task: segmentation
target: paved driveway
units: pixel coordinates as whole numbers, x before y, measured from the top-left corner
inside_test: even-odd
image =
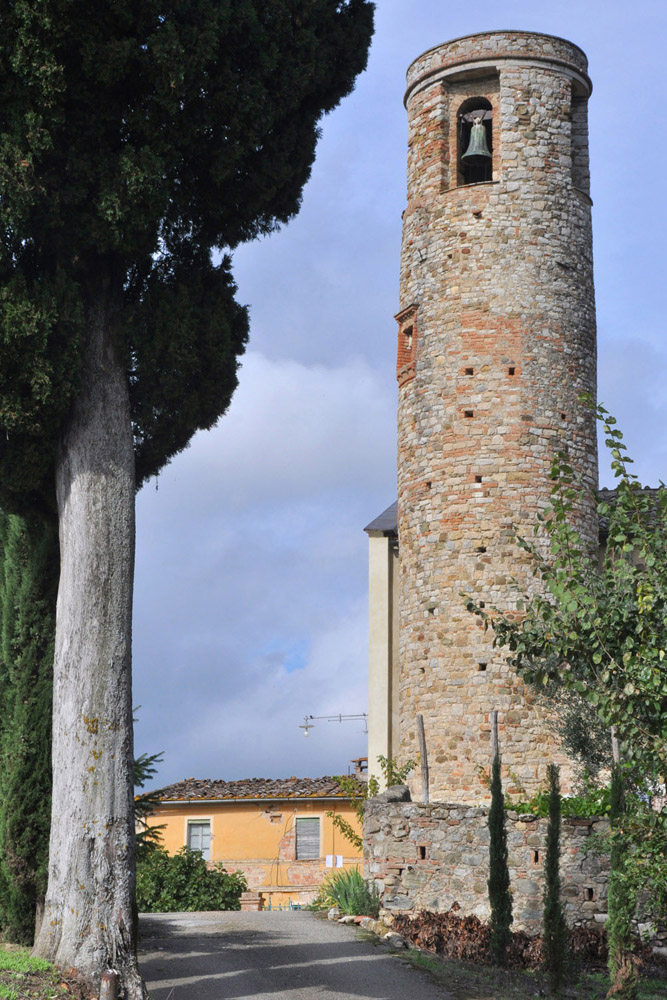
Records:
[[[356,1000],[367,997],[376,1000],[447,1000],[448,994],[423,974],[364,939],[356,928],[320,919],[310,912],[288,911],[142,915],[140,919],[140,966],[153,1000],[275,1000],[277,995],[286,1000]]]

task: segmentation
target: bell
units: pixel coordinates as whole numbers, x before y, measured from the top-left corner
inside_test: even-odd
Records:
[[[488,148],[486,130],[481,118],[475,118],[474,123],[471,130],[468,148],[462,156],[462,160],[468,160],[478,157],[486,159],[491,159],[491,154]]]

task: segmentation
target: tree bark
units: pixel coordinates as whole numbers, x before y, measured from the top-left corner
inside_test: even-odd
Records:
[[[104,969],[117,969],[127,1000],[142,1000],[147,995],[137,968],[134,912],[135,862],[132,767],[133,757],[131,682],[131,624],[134,557],[134,460],[127,379],[114,347],[112,306],[101,295],[88,312],[81,389],[59,448],[56,467],[56,488],[59,518],[61,569],[57,603],[53,709],[53,797],[48,884],[44,914],[34,952],[64,967],[73,967],[98,983]]]

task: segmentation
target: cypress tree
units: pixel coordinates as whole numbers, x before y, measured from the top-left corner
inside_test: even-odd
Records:
[[[543,922],[544,965],[548,978],[550,990],[555,993],[559,991],[567,977],[567,930],[560,897],[560,880],[559,869],[560,857],[561,801],[558,766],[550,764],[547,769],[550,791],[545,863],[544,867]]]
[[[32,942],[37,912],[41,910],[46,889],[51,797],[51,713],[55,602],[58,574],[58,542],[55,520],[0,514],[0,618],[2,631],[0,645],[0,694],[4,708],[0,720],[0,928],[8,939],[25,944]]]
[[[146,994],[137,969],[133,928],[134,842],[132,770],[131,632],[135,488],[187,445],[194,431],[212,426],[228,407],[248,329],[247,311],[236,302],[228,251],[294,217],[314,158],[320,118],[348,94],[365,64],[374,18],[370,0],[239,0],[233,3],[204,0],[99,0],[95,7],[66,0],[0,0],[0,422],[0,502],[6,511],[53,508],[54,494],[59,517],[60,569],[54,662],[53,801],[48,890],[35,953],[96,978],[109,964],[118,970],[126,1000],[143,1000]]]
[[[511,936],[510,928],[513,921],[508,859],[504,798],[502,790],[500,754],[496,753],[492,764],[491,803],[488,816],[490,844],[488,892],[491,911],[491,932],[490,947],[493,960],[500,965],[505,964],[507,947]]]
[[[610,809],[610,819],[612,842],[610,857],[610,869],[608,891],[608,920],[606,926],[608,945],[608,962],[612,985],[608,995],[620,1000],[636,1000],[638,984],[637,968],[632,951],[632,925],[636,904],[636,890],[632,880],[625,871],[625,854],[628,847],[624,841],[622,824],[625,808],[622,768],[616,763],[612,770]]]

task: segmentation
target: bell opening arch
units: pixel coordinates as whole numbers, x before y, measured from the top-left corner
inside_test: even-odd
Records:
[[[481,96],[467,98],[457,109],[457,146],[458,186],[488,182],[492,180],[493,172],[493,109],[489,100]]]

